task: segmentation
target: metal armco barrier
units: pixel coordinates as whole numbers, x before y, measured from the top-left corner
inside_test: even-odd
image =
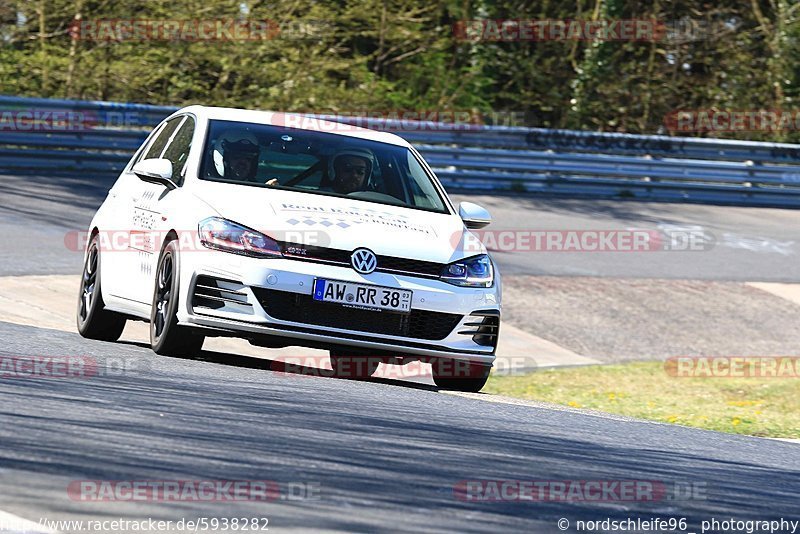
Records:
[[[792,144],[507,127],[401,122],[382,120],[371,123],[362,119],[341,118],[337,120],[394,131],[417,147],[449,190],[536,192],[545,194],[788,207],[800,207],[800,146]],[[177,108],[136,104],[44,99],[0,96],[0,173],[106,177],[118,174],[153,126]],[[48,110],[64,115],[70,111],[82,127],[26,130],[14,121],[24,112],[37,112],[46,120]]]

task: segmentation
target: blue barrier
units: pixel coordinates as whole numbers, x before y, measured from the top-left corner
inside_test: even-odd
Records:
[[[338,121],[393,131],[416,145],[448,190],[505,191],[612,198],[631,198],[788,207],[800,207],[800,145],[744,141],[510,127],[416,123],[382,120],[374,122],[355,117],[335,117]],[[177,109],[169,106],[0,96],[0,173],[45,173],[51,175],[90,175],[106,177],[118,174],[153,126]],[[51,126],[48,132],[32,126],[29,132],[10,122],[25,113],[39,113],[38,118]],[[75,123],[60,129],[49,113]]]

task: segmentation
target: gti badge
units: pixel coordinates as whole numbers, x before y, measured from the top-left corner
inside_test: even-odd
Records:
[[[354,251],[351,256],[351,265],[358,273],[365,274],[370,274],[377,268],[377,259],[375,255],[371,250],[364,248],[359,248]]]

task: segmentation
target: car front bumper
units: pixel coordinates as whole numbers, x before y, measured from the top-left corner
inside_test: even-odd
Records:
[[[425,358],[446,358],[490,364],[494,361],[499,331],[500,299],[500,278],[496,272],[494,286],[490,288],[462,288],[435,279],[377,272],[363,276],[349,267],[283,258],[253,258],[217,251],[205,251],[197,256],[185,255],[181,267],[181,307],[178,314],[180,324],[206,329],[210,334],[229,335],[252,339],[267,337],[296,341],[295,345],[347,347]],[[322,304],[310,298],[315,278],[352,282],[413,291],[410,315],[404,319],[396,313],[356,310],[334,304]]]

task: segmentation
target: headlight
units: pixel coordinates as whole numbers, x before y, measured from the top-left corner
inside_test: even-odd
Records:
[[[491,287],[493,284],[493,267],[490,259],[488,255],[480,255],[449,264],[444,268],[441,274],[440,279],[452,284],[465,287]]]
[[[199,224],[199,232],[201,243],[208,248],[255,257],[277,257],[282,255],[279,244],[270,237],[238,224],[221,218],[213,217],[202,220]]]

